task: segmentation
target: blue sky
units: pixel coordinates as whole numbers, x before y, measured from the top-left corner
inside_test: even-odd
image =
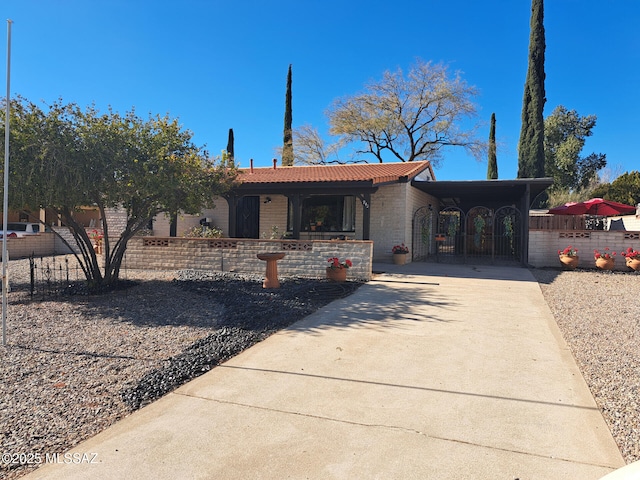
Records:
[[[335,98],[360,92],[368,81],[379,79],[385,70],[408,69],[416,58],[445,63],[478,89],[479,137],[487,140],[491,113],[497,116],[498,164],[501,180],[517,177],[517,151],[529,38],[530,0],[408,0],[403,2],[346,0],[173,0],[2,0],[0,18],[12,20],[11,94],[49,103],[58,98],[84,106],[94,103],[101,111],[111,106],[122,113],[134,107],[139,115],[169,114],[194,133],[194,141],[216,156],[226,147],[229,127],[234,129],[236,158],[246,167],[252,157],[258,167],[270,165],[282,140],[287,65],[293,64],[293,125],[311,124],[324,134],[329,130],[324,112]],[[583,115],[596,114],[598,122],[582,153],[605,153],[613,174],[640,168],[637,151],[640,72],[640,2],[633,0],[547,0],[545,7],[547,96],[545,116],[560,104]],[[448,150],[435,176],[440,180],[486,179],[486,160],[480,163],[460,150]],[[2,41],[2,95],[6,73],[6,40]]]

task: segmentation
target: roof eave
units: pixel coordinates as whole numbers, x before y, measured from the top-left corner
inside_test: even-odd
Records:
[[[277,194],[298,193],[302,193],[315,194],[319,193],[330,194],[340,192],[375,192],[378,186],[369,181],[322,182],[308,182],[285,182],[263,183],[244,183],[233,189],[232,192],[241,195]]]

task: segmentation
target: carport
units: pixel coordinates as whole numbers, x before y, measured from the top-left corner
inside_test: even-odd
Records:
[[[554,183],[552,178],[467,181],[412,181],[413,186],[439,199],[439,208],[429,205],[415,211],[413,225],[413,259],[459,262],[480,261],[519,263],[525,265],[528,257],[529,239],[529,210],[536,198]]]

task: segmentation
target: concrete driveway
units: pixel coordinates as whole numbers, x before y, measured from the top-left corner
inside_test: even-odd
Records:
[[[46,464],[27,478],[31,479],[287,479],[566,479],[595,480],[625,464],[530,272],[523,268],[422,264],[374,266],[385,271],[350,297],[338,300],[134,414],[72,450],[77,454],[97,454],[92,463]]]

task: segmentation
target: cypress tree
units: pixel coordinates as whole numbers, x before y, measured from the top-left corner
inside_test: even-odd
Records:
[[[530,35],[528,69],[524,90],[521,133],[518,148],[518,178],[536,178],[544,176],[544,125],[543,112],[545,101],[545,74],[544,70],[545,50],[545,32],[543,22],[543,0],[532,0],[532,10],[530,24]]]
[[[292,94],[291,90],[292,76],[292,68],[290,63],[288,71],[285,104],[284,127],[282,162],[282,166],[293,166],[294,155],[293,154],[292,125]]]
[[[230,163],[233,164],[234,162],[234,135],[233,130],[231,127],[229,130],[227,147],[226,150]]]
[[[496,150],[496,140],[495,136],[496,122],[495,113],[492,113],[491,120],[489,137],[488,154],[488,160],[487,179],[498,179],[497,153]]]

